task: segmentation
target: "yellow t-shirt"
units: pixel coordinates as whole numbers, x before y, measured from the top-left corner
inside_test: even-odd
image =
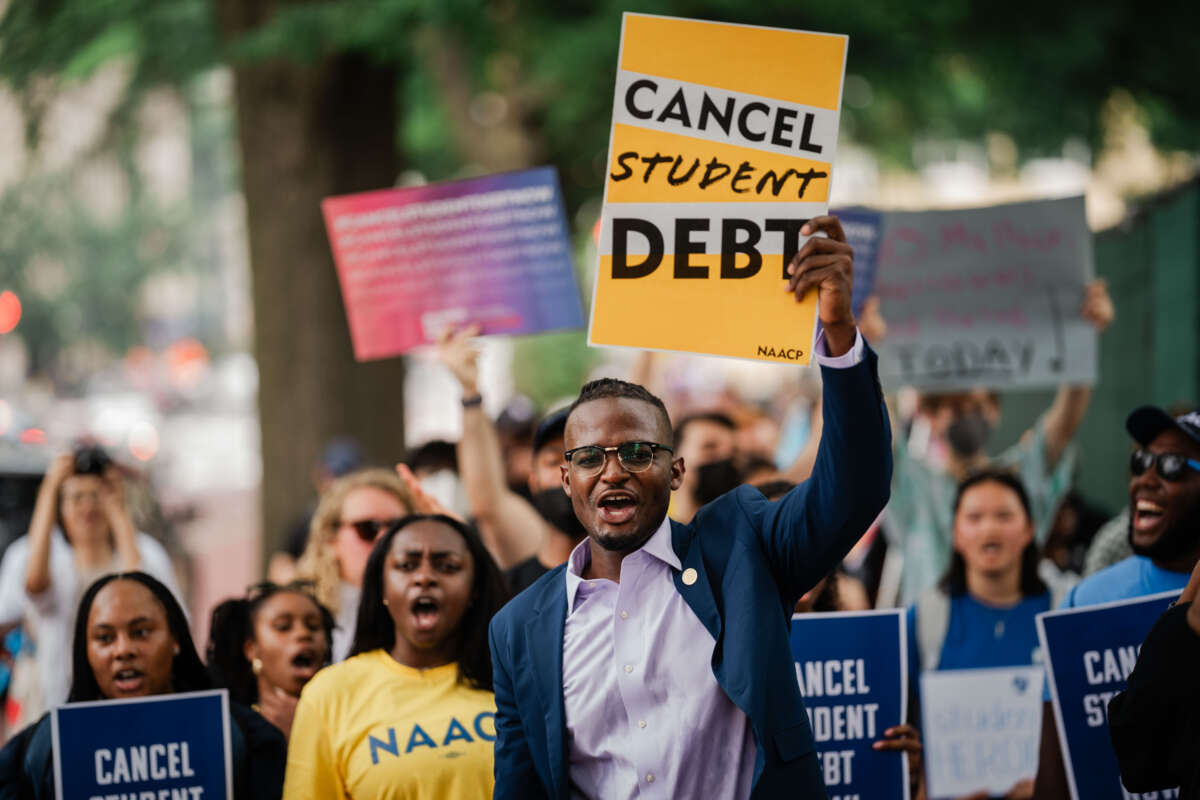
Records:
[[[495,739],[495,706],[493,693],[459,684],[456,663],[421,671],[399,664],[385,650],[376,650],[323,669],[306,685],[299,700],[290,735],[284,794],[285,800],[331,800],[344,797],[359,800],[462,800],[491,798],[493,790],[493,743]]]

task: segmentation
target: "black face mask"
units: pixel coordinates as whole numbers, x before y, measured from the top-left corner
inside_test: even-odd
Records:
[[[953,452],[960,458],[967,458],[975,455],[982,450],[990,437],[992,430],[992,425],[981,412],[970,412],[956,418],[947,428],[946,435],[949,444]]]
[[[724,459],[700,465],[696,470],[697,476],[693,497],[699,505],[703,505],[738,487],[742,482],[742,475],[732,459]]]
[[[552,526],[573,540],[580,540],[587,536],[587,531],[579,521],[574,511],[571,500],[562,488],[553,488],[532,493],[532,503],[541,516]]]

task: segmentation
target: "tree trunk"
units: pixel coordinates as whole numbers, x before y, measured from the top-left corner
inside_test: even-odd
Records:
[[[391,186],[396,176],[396,74],[393,68],[380,68],[362,56],[341,54],[308,64],[274,61],[235,66],[235,92],[251,261],[263,471],[262,493],[263,555],[280,547],[288,522],[301,513],[313,494],[312,470],[326,441],[342,434],[359,440],[370,462],[390,466],[403,456],[403,364],[399,358],[363,364],[354,361],[342,299],[319,205],[326,196]],[[269,0],[217,0],[218,22],[226,41],[268,20],[277,4]]]

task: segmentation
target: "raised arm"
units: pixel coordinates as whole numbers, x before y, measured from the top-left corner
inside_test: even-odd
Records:
[[[508,568],[535,554],[543,543],[547,534],[545,521],[529,503],[509,489],[506,482],[503,455],[494,426],[479,402],[477,355],[469,340],[479,332],[475,326],[448,332],[440,340],[439,357],[460,382],[463,397],[462,435],[458,444],[459,470],[470,505],[471,514],[478,523],[484,542],[502,568]]]
[[[794,257],[788,267],[789,281],[786,289],[800,303],[811,289],[817,291],[818,314],[823,328],[827,356],[836,358],[847,354],[854,345],[858,335],[856,322],[851,307],[851,297],[853,278],[853,250],[847,242],[840,222],[835,216],[828,215],[810,219],[801,229],[801,234],[811,237]]]
[[[30,595],[40,595],[51,586],[51,577],[49,564],[52,532],[56,521],[58,496],[62,483],[74,471],[74,456],[68,452],[55,457],[46,472],[39,489],[28,533],[30,541],[25,580],[25,592]]]
[[[810,478],[816,461],[824,425],[822,402],[819,397],[811,413],[809,437],[797,458],[781,475],[783,479],[793,483],[799,483]]]
[[[811,219],[801,233],[825,232],[828,238],[812,237],[788,266],[792,277],[789,286],[799,299],[810,289],[818,290],[818,308],[823,330],[815,355],[823,370],[822,434],[811,477],[775,504],[764,507],[761,531],[766,551],[774,564],[782,593],[795,598],[831,570],[873,521],[888,499],[892,465],[890,425],[877,375],[877,358],[858,334],[850,304],[854,255],[835,216]]]
[[[824,423],[821,397],[817,401],[812,411],[809,438],[794,462],[782,472],[781,477],[793,483],[799,483],[809,478],[815,465]],[[858,320],[859,330],[866,341],[877,345],[886,337],[888,328],[886,321],[881,312],[878,297],[870,295],[863,305],[861,315]],[[898,422],[890,403],[889,414],[894,425]],[[896,435],[897,431],[893,428],[892,435]]]
[[[1044,416],[1045,446],[1045,457],[1048,470],[1053,470],[1072,440],[1077,429],[1084,417],[1089,404],[1092,390],[1090,386],[1083,386],[1063,384],[1059,388],[1054,401]],[[1113,321],[1116,312],[1104,279],[1095,279],[1087,285],[1080,315],[1095,327],[1098,334],[1103,332]]]
[[[124,480],[119,467],[110,464],[103,476],[103,487],[101,491],[101,505],[113,535],[116,553],[120,569],[124,571],[133,571],[140,568],[141,558],[136,541],[136,531],[125,501]]]

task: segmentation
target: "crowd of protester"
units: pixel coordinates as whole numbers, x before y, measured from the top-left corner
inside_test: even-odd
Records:
[[[315,505],[297,501],[298,520],[269,564],[269,580],[214,609],[203,662],[192,639],[185,601],[163,546],[135,528],[123,495],[122,468],[96,446],[55,457],[45,475],[27,535],[8,547],[0,564],[0,633],[19,627],[27,641],[12,661],[6,746],[0,754],[0,798],[55,796],[47,709],[66,701],[117,699],[221,687],[229,690],[235,797],[259,798],[520,796],[496,781],[544,785],[543,764],[520,761],[529,731],[521,696],[530,689],[511,620],[503,615],[489,643],[489,624],[514,595],[529,613],[551,570],[603,568],[582,544],[606,518],[621,518],[627,498],[615,497],[596,520],[582,520],[564,485],[610,469],[649,470],[659,455],[684,468],[670,476],[668,517],[692,529],[712,524],[736,498],[751,516],[807,501],[838,445],[820,446],[824,435],[845,446],[844,421],[830,420],[821,393],[793,387],[773,405],[748,403],[729,391],[701,408],[664,378],[653,355],[636,364],[633,382],[590,383],[580,401],[538,415],[517,403],[495,421],[484,412],[471,326],[445,333],[438,354],[459,385],[463,434],[457,443],[432,442],[389,465],[367,466],[353,442],[333,441],[314,471]],[[908,752],[914,797],[924,797],[917,676],[930,671],[1038,664],[1036,614],[1186,587],[1200,555],[1200,415],[1137,408],[1126,425],[1134,444],[1129,503],[1109,517],[1075,493],[1076,432],[1087,410],[1090,389],[1064,385],[1030,431],[996,457],[987,454],[1002,411],[997,394],[985,390],[922,396],[908,405],[889,399],[893,467],[886,510],[862,521],[857,543],[827,571],[796,587],[795,614],[898,607],[907,608],[911,719],[885,731],[875,747]],[[1191,760],[1166,738],[1173,720],[1193,743],[1196,730],[1169,710],[1195,706],[1190,680],[1200,616],[1181,608],[1155,628],[1126,698],[1114,704],[1113,740],[1130,742],[1121,762],[1144,790],[1196,781]],[[571,618],[564,639],[564,693],[571,714],[608,719],[585,695],[600,685],[582,662],[617,634],[596,609],[615,601],[591,580],[579,580],[568,601],[593,610]],[[644,434],[653,448],[569,446],[580,406],[650,401],[674,427]],[[569,739],[572,787],[604,787],[605,767],[586,748],[619,749],[622,725]],[[1068,797],[1053,715],[1046,711],[1036,797]],[[1102,332],[1114,316],[1103,282],[1089,286],[1081,313]],[[863,318],[864,338],[886,335],[883,320]],[[1034,781],[1021,781],[1005,797],[1035,797]],[[750,774],[732,765],[721,785],[733,786]],[[1186,665],[1172,663],[1171,652],[1188,654]],[[1184,605],[1200,586],[1193,578]],[[675,625],[670,636],[695,633]]]

